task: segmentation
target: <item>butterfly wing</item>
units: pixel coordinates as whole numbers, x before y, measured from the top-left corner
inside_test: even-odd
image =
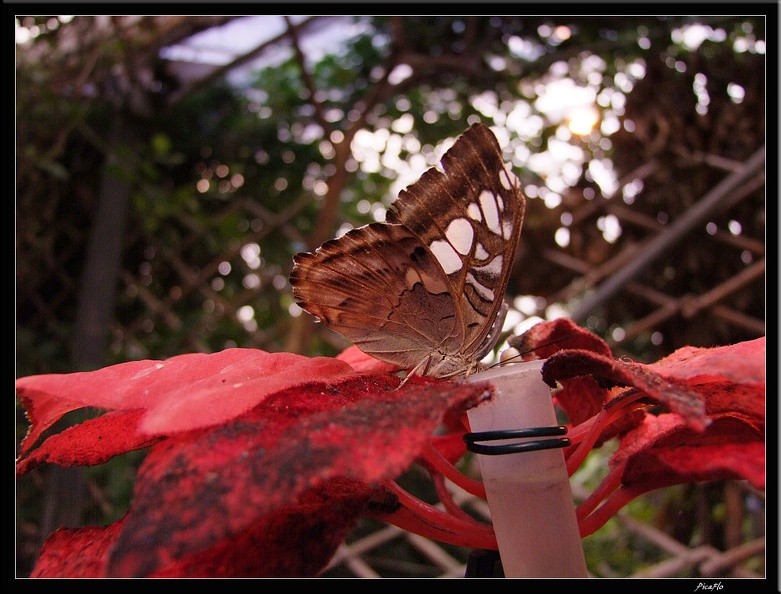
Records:
[[[295,297],[301,307],[374,357],[426,375],[450,377],[466,373],[491,346],[503,318],[504,295],[521,228],[525,204],[518,179],[504,166],[498,141],[486,126],[475,125],[460,137],[442,159],[443,171],[431,168],[419,181],[402,191],[388,213],[384,224],[375,223],[353,230],[338,239],[328,241],[313,253],[296,254],[290,279]]]
[[[446,153],[441,162],[444,171],[430,169],[413,185],[401,192],[386,216],[386,222],[404,225],[433,253],[447,277],[451,291],[458,301],[456,308],[461,313],[464,341],[460,348],[464,356],[479,359],[491,348],[492,328],[500,313],[524,217],[525,201],[518,178],[503,161],[500,147],[493,133],[484,125],[476,124],[464,133]]]
[[[366,353],[404,369],[415,367],[441,345],[457,351],[463,339],[460,333],[459,318],[449,285],[436,260],[407,229],[400,225],[374,223],[352,230],[338,239],[327,241],[313,253],[301,253],[294,257],[295,265],[290,276],[294,296],[303,309],[316,316],[331,329],[340,333]]]

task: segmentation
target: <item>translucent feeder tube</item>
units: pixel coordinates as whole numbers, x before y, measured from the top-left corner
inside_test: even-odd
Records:
[[[580,578],[588,576],[563,454],[560,448],[546,450],[496,455],[477,455],[505,577],[536,577]],[[555,426],[559,424],[556,418],[549,387],[542,381],[541,368],[544,361],[537,361],[510,365],[469,376],[469,382],[490,381],[495,389],[494,399],[468,411],[471,432],[475,432]],[[518,443],[518,439],[489,442],[493,444]]]

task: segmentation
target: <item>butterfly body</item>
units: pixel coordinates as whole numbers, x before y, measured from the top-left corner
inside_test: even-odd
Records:
[[[338,239],[327,241],[313,253],[296,254],[290,278],[295,298],[303,309],[318,317],[326,326],[342,334],[367,354],[418,374],[436,377],[459,377],[476,370],[480,360],[493,346],[506,312],[504,296],[520,234],[525,203],[517,177],[504,166],[499,145],[491,131],[483,125],[471,126],[442,157],[443,171],[433,168],[424,173],[419,181],[402,191],[386,215],[386,223],[374,223],[353,229]]]

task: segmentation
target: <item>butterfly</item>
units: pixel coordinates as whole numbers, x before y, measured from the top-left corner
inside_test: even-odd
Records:
[[[481,368],[479,361],[495,346],[508,308],[504,297],[520,235],[526,205],[519,179],[503,161],[501,149],[495,136],[486,125],[475,124],[459,137],[441,160],[441,169],[431,168],[416,182],[402,191],[386,213],[386,222],[364,225],[323,244],[312,253],[295,254],[290,279],[296,303],[331,329],[343,335],[365,353],[415,374],[443,378],[464,377]]]

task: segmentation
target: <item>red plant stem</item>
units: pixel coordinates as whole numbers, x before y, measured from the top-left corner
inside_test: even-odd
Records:
[[[431,477],[434,484],[437,495],[440,501],[444,506],[447,512],[456,517],[465,520],[472,519],[470,515],[463,510],[454,500],[451,493],[447,488],[445,484],[445,478],[441,473],[434,471],[430,471]]]
[[[620,488],[621,484],[621,478],[625,465],[625,463],[612,469],[594,492],[585,499],[576,509],[576,515],[581,531],[581,537],[583,537],[583,524],[588,516],[592,514],[599,504],[601,502],[605,500],[614,492]]]
[[[591,430],[595,421],[600,413],[597,414],[577,425],[569,428],[567,436],[575,447],[576,446],[584,441]]]
[[[421,453],[422,457],[435,469],[458,486],[467,492],[478,497],[485,499],[486,495],[482,482],[469,478],[463,474],[438,451],[433,446],[430,442],[426,442]]]
[[[646,491],[621,487],[612,493],[599,508],[579,522],[579,527],[582,538],[591,535],[600,528],[621,509],[631,501]]]
[[[397,496],[401,504],[423,515],[430,517],[442,525],[457,530],[469,529],[492,534],[493,530],[490,525],[478,522],[469,515],[466,521],[455,518],[449,514],[427,503],[412,495],[393,481],[388,481],[383,484],[391,489]]]
[[[478,522],[469,516],[465,519],[457,518],[413,496],[392,481],[382,483],[395,494],[403,507],[391,514],[374,514],[375,518],[429,538],[443,542],[476,548],[497,548],[495,536],[490,525]]]
[[[366,516],[388,524],[392,524],[405,531],[416,534],[432,540],[462,547],[498,550],[496,539],[493,533],[487,534],[460,532],[445,529],[440,526],[433,526],[425,519],[417,515],[408,508],[403,507],[392,514],[365,513]]]
[[[641,391],[624,398],[618,402],[614,402],[604,408],[595,416],[574,428],[568,435],[572,442],[581,444],[567,457],[567,475],[571,476],[581,465],[604,429],[618,417],[625,413],[627,407],[645,395]]]
[[[566,463],[568,476],[572,476],[581,465],[592,448],[607,423],[606,419],[611,415],[605,408],[600,413],[580,425],[572,432],[567,434],[573,443],[581,442],[567,458]],[[587,430],[584,436],[583,430]]]

